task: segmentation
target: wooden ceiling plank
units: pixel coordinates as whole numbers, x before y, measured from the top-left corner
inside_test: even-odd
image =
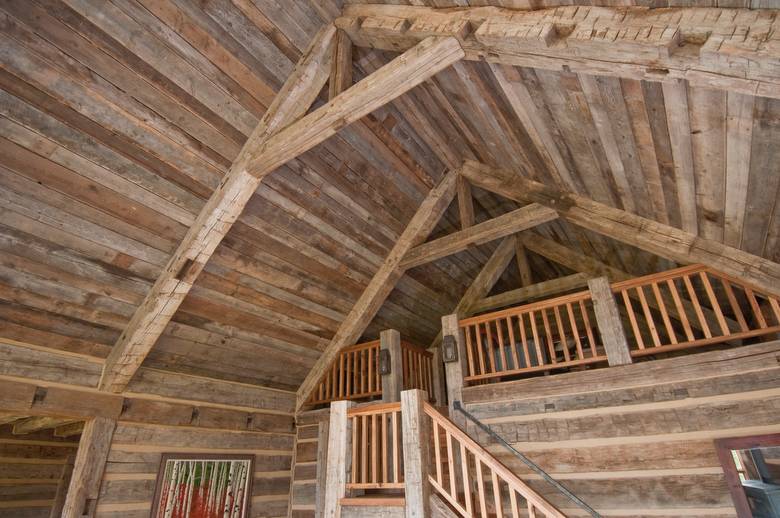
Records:
[[[238,217],[263,177],[249,174],[248,167],[254,152],[272,134],[280,130],[305,113],[324,85],[329,75],[332,44],[335,29],[328,25],[320,32],[283,87],[216,190],[201,211],[194,223],[115,345],[106,361],[100,384],[102,390],[122,392],[191,288],[196,278],[224,236]]]
[[[561,191],[524,178],[511,171],[494,169],[474,162],[466,162],[461,172],[474,184],[518,201],[538,203],[554,208],[565,219],[577,225],[641,249],[681,263],[701,263],[739,279],[773,295],[780,295],[780,264],[716,242],[699,237],[688,232],[613,208],[573,193]]]
[[[770,97],[780,97],[780,72],[770,70],[779,53],[771,38],[779,21],[758,11],[715,8],[705,20],[696,8],[673,8],[655,12],[639,7],[618,8],[581,6],[578,10],[542,9],[534,11],[522,11],[475,7],[452,10],[418,7],[363,4],[346,6],[342,17],[335,24],[348,32],[356,45],[398,51],[402,51],[433,35],[457,37],[462,44],[468,60],[486,60],[508,64],[560,70],[567,67],[571,72],[654,81],[687,80],[698,86],[717,88]],[[747,46],[738,25],[752,22],[751,32],[757,36]],[[697,52],[678,52],[680,45],[697,46]]]
[[[401,263],[409,250],[425,239],[435,227],[455,196],[458,171],[454,170],[448,173],[437,186],[432,189],[408,224],[389,254],[345,319],[334,337],[305,379],[298,391],[297,398],[297,411],[301,408],[319,382],[322,375],[343,348],[355,343],[373,318],[404,272]]]
[[[470,246],[481,244],[528,229],[553,220],[559,217],[555,211],[537,204],[532,204],[511,212],[446,236],[414,247],[407,253],[402,262],[402,268],[407,269],[422,265],[461,251]]]

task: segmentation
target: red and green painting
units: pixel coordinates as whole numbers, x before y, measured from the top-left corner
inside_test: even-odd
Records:
[[[158,518],[243,518],[247,516],[251,494],[252,458],[246,456],[225,458],[205,457],[201,458],[165,455],[158,476],[153,517]]]

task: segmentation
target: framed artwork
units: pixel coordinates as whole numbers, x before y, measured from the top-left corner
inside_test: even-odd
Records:
[[[157,478],[154,501],[150,518],[245,518],[249,516],[254,468],[254,455],[195,455],[163,454]]]

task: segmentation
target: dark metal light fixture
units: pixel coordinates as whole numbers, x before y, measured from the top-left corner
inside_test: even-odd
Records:
[[[456,339],[453,335],[444,335],[442,341],[442,361],[446,363],[454,362],[458,360],[458,351]]]
[[[391,364],[390,351],[387,349],[382,349],[379,353],[379,371],[380,375],[387,375],[391,373]]]

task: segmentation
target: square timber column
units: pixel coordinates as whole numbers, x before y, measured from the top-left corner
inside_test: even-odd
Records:
[[[430,421],[424,410],[424,406],[427,396],[425,391],[416,389],[401,392],[402,443],[403,447],[405,495],[405,518],[430,518],[429,500],[430,496],[430,484],[428,479],[430,456],[430,446],[432,439]]]
[[[350,420],[347,414],[353,403],[349,401],[335,401],[331,405],[330,419],[329,423],[325,489],[323,511],[321,515],[324,518],[340,518],[341,508],[340,500],[346,496],[346,486],[348,473],[351,468],[351,449],[349,445],[352,433]]]
[[[403,389],[403,360],[400,333],[396,330],[384,330],[380,334],[380,372],[382,372],[383,365],[386,361],[389,366],[389,372],[381,375],[382,391],[382,402],[396,402],[400,401],[400,396]]]
[[[465,338],[459,326],[459,319],[457,314],[442,316],[442,334],[441,357],[444,362],[448,404],[451,416],[455,416],[453,405],[455,401],[462,401],[462,391],[464,384],[464,377],[467,371],[466,364]],[[443,404],[437,400],[437,404]]]
[[[588,280],[589,289],[593,303],[597,324],[606,352],[609,365],[614,366],[632,364],[632,358],[618,307],[609,282],[606,276]]]

